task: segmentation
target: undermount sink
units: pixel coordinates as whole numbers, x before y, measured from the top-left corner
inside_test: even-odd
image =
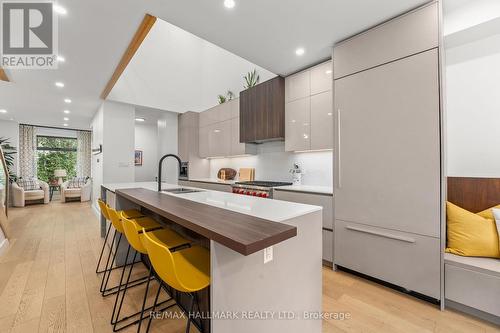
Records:
[[[184,188],[176,188],[174,189],[162,190],[162,192],[165,192],[174,194],[178,194],[191,193],[201,192],[203,191],[199,190]]]

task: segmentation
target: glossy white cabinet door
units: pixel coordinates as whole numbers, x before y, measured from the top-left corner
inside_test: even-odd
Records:
[[[328,62],[318,65],[310,69],[311,74],[310,75],[311,95],[313,95],[324,92],[332,90],[333,80],[333,73],[332,62],[328,60]]]
[[[336,219],[435,237],[440,237],[440,125],[438,67],[438,51],[434,49],[392,63],[349,76],[335,81],[335,97],[337,122],[340,126],[335,150],[337,165],[335,200]]]
[[[209,151],[210,157],[220,157],[229,156],[230,152],[230,146],[231,124],[231,120],[220,122],[209,126],[209,135],[208,139],[209,145]]]
[[[216,123],[220,121],[220,116],[221,110],[219,106],[216,106],[212,108],[207,110],[200,113],[199,120],[199,126],[202,127],[210,125]]]
[[[232,112],[231,108],[233,103],[233,101],[230,101],[226,102],[217,106],[219,114],[219,121],[223,121],[228,120],[232,118]]]
[[[240,118],[238,117],[239,118],[234,118],[230,120],[231,122],[231,136],[230,145],[231,143],[230,154],[232,156],[238,155],[242,155],[246,154],[246,144],[244,143],[240,143]]]
[[[310,95],[310,71],[307,70],[302,72],[289,76],[285,78],[285,101],[289,102],[304,98]]]
[[[240,116],[239,109],[240,105],[239,102],[239,98],[235,98],[237,99],[234,99],[229,102],[228,101],[230,108],[230,114],[231,112],[230,118],[235,118]]]
[[[209,134],[210,126],[202,126],[204,127],[199,127],[199,155],[202,159],[203,158],[209,157]]]
[[[333,149],[334,132],[333,102],[332,91],[328,91],[312,96],[311,97],[311,150],[328,149]]]
[[[310,102],[311,100],[309,96],[286,104],[285,119],[285,151],[296,151],[309,150],[311,146],[310,133]]]

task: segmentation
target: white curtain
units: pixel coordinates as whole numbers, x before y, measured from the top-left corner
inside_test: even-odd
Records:
[[[36,178],[37,174],[36,155],[36,142],[35,127],[28,125],[19,125],[19,176],[26,179]]]
[[[90,177],[91,173],[91,145],[92,133],[89,131],[77,131],[77,177]]]

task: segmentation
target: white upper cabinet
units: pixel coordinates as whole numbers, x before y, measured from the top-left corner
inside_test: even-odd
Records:
[[[223,121],[228,120],[232,118],[232,105],[234,104],[234,100],[233,100],[226,102],[217,106],[217,107],[219,111],[219,121]]]
[[[334,121],[332,103],[333,105],[333,100],[332,91],[327,91],[311,96],[311,137],[311,150],[333,149],[334,139]]]
[[[221,111],[220,110],[220,106],[218,105],[206,111],[200,113],[199,120],[199,126],[202,127],[210,125],[216,123],[220,121],[220,115]]]
[[[311,67],[310,74],[311,79],[310,86],[310,94],[313,95],[324,92],[332,90],[333,80],[333,71],[332,62],[328,61],[312,68]]]
[[[328,61],[293,75],[285,78],[286,93],[285,116],[285,151],[297,151],[327,149],[333,149],[333,131],[334,127],[332,90],[333,82],[332,61]]]
[[[210,125],[207,126],[199,127],[199,157],[204,158],[208,157],[210,156],[209,147],[209,141],[208,139],[209,135]]]
[[[216,123],[208,126],[209,130],[208,136],[209,148],[209,157],[222,157],[230,155],[230,143],[231,123],[230,119],[225,121]]]
[[[310,150],[310,133],[311,129],[310,122],[310,97],[306,97],[289,103],[286,106],[285,121],[286,130],[285,131],[285,151],[295,151]]]
[[[285,102],[289,102],[306,97],[310,95],[310,71],[304,71],[290,76],[285,79]]]

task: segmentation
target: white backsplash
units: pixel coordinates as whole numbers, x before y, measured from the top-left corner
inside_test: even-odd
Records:
[[[333,151],[309,152],[301,153],[285,152],[284,147],[284,142],[270,142],[258,145],[258,154],[253,156],[238,157],[210,160],[210,176],[216,179],[218,170],[222,168],[231,168],[237,170],[242,167],[255,168],[256,172],[255,180],[291,181],[293,176],[288,171],[293,167],[293,163],[298,163],[305,172],[302,178],[302,185],[328,186],[332,186],[333,182],[333,160]]]

